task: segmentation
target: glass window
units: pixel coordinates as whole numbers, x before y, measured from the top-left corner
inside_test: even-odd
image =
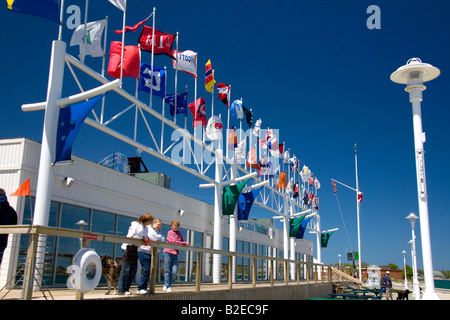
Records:
[[[55,262],[56,236],[47,236],[45,255],[44,270],[43,279],[47,285],[53,284],[53,278]],[[35,205],[35,197],[26,196],[25,200],[23,224],[32,224],[33,218],[33,212]],[[20,242],[18,264],[20,266],[24,266],[26,261],[27,252],[29,243],[29,235],[23,234],[20,238]],[[50,205],[50,209],[49,220],[48,225],[54,227],[58,225],[59,203],[52,201]],[[22,276],[18,275],[16,280],[19,280]]]
[[[101,211],[93,210],[92,214],[91,231],[101,233],[115,235],[115,225],[116,215],[109,213]],[[90,240],[90,247],[96,250],[97,254],[100,256],[106,256],[113,257],[114,255],[113,248],[114,250],[114,243],[94,240]]]
[[[55,281],[55,283],[66,283],[68,276],[66,270],[68,266],[72,265],[74,257],[81,247],[81,243],[82,239],[69,238],[65,237],[59,237],[57,264],[57,271]],[[62,204],[61,215],[61,228],[88,230],[88,225],[86,226],[81,225],[80,222],[84,222],[89,223],[90,219],[90,209],[67,204]]]

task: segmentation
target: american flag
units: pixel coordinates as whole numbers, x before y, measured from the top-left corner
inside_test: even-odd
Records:
[[[331,183],[333,187],[334,193],[337,193],[336,185],[334,181],[332,179]]]

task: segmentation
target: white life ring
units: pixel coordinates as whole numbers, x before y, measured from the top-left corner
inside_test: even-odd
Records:
[[[96,288],[100,280],[102,273],[102,267],[101,260],[97,253],[92,249],[86,248],[82,248],[77,253],[74,258],[74,265],[79,267],[79,276],[76,290],[82,293],[88,293]]]

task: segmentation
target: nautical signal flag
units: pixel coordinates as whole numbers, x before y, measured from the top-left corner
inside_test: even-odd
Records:
[[[244,115],[242,100],[236,100],[232,102],[230,109],[230,113],[234,118],[238,119],[242,119]]]
[[[206,136],[211,140],[221,140],[222,138],[223,129],[223,125],[220,117],[218,116],[212,116],[208,121],[205,131]]]
[[[246,161],[246,167],[253,168],[259,170],[260,170],[260,165],[257,159],[256,149],[256,145],[252,147],[248,153]]]
[[[334,231],[331,232],[321,233],[321,248],[326,248],[329,240]]]
[[[358,192],[357,195],[357,202],[358,204],[362,202],[363,194],[362,192]]]
[[[209,59],[205,66],[205,90],[212,93],[213,91],[212,87],[213,87],[216,82],[214,78],[214,71],[212,68],[210,59]]]
[[[130,45],[124,47],[123,69],[123,77],[130,77],[139,78],[140,70],[140,51],[138,46],[134,46]],[[111,43],[109,56],[110,56],[108,67],[108,75],[115,78],[120,78],[121,70],[122,43],[118,41],[112,41]]]
[[[177,94],[177,98],[176,103],[177,103],[176,110],[176,114],[182,114],[180,113],[187,115],[187,96],[188,92],[186,91],[185,93]],[[175,114],[175,96],[174,94],[170,94],[165,97],[165,102],[169,104],[170,106],[170,113],[173,118]]]
[[[239,198],[239,196],[247,183],[248,183],[250,179],[240,182],[235,185],[225,186],[223,189],[222,210],[222,214],[225,215],[233,215],[234,211],[235,208]]]
[[[103,98],[104,94],[102,94],[90,100],[73,105],[64,107],[60,109],[59,115],[57,132],[56,151],[55,163],[62,161],[70,161],[71,159],[72,147],[77,134],[82,124],[97,102],[98,102]]]
[[[231,86],[223,83],[219,83],[217,85],[218,93],[218,97],[228,108],[229,106],[229,96],[231,88]]]
[[[290,227],[289,230],[289,237],[293,237],[296,238],[300,228],[302,227],[302,223],[305,218],[305,215],[302,215],[302,216],[290,219],[289,222]]]
[[[108,0],[108,1],[119,9],[125,12],[126,10],[126,0]]]
[[[193,76],[197,79],[197,53],[191,50],[186,50],[182,52],[176,52],[176,50],[173,50],[173,56],[176,56],[175,60],[172,60],[172,64],[174,69],[176,70],[185,71],[184,72]]]
[[[139,22],[132,27],[129,26],[125,26],[125,33],[129,32],[130,31],[134,32],[138,30],[137,29],[147,21],[149,17],[147,17],[147,18]],[[120,34],[124,31],[122,30],[115,30],[115,33]]]
[[[198,98],[196,102],[191,102],[188,106],[194,118],[193,121],[193,127],[195,128],[199,126],[204,126],[207,124],[206,111],[206,102],[204,98]]]
[[[249,126],[249,128],[251,128],[253,123],[253,114],[252,109],[248,110],[245,106],[242,106],[243,111],[246,117],[246,121]]]
[[[79,45],[80,47],[80,55],[90,55],[93,57],[101,57],[104,55],[104,51],[102,48],[101,38],[106,24],[106,19],[90,22],[86,24],[82,24],[73,32],[72,37],[70,42],[70,46]]]
[[[336,183],[332,180],[331,183],[333,187],[334,193],[337,193]]]
[[[60,25],[60,0],[6,0],[7,8],[12,11],[32,15],[39,16],[52,21]]]
[[[153,72],[151,72],[151,65],[146,63],[141,63],[140,70],[140,78],[139,85],[138,89],[145,92],[150,93],[150,88],[153,94],[159,97],[164,98],[166,94],[166,87],[165,89],[166,81],[166,73],[165,69],[160,69],[153,66]]]
[[[249,215],[252,205],[258,194],[262,188],[262,187],[255,189],[248,192],[243,192],[239,195],[238,202],[238,210],[237,219],[240,220],[248,220]]]
[[[155,29],[154,32],[155,39],[153,47],[154,51],[153,50],[154,55],[163,54],[175,59],[172,53],[172,46],[175,39],[177,35],[168,34]],[[139,39],[139,43],[142,50],[152,52],[152,47],[153,29],[152,27],[144,26]]]
[[[30,195],[30,179],[28,178],[22,183],[16,191],[9,195],[11,196],[9,197],[14,196],[21,196]]]

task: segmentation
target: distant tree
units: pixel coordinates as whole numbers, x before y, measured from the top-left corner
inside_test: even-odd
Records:
[[[413,277],[413,270],[411,266],[407,265],[406,266],[406,272],[407,278],[412,279]],[[402,275],[404,279],[405,274],[405,270],[403,268],[402,271]]]
[[[399,268],[396,264],[392,263],[390,263],[389,265],[388,263],[388,268],[389,266],[391,270],[399,270]]]

